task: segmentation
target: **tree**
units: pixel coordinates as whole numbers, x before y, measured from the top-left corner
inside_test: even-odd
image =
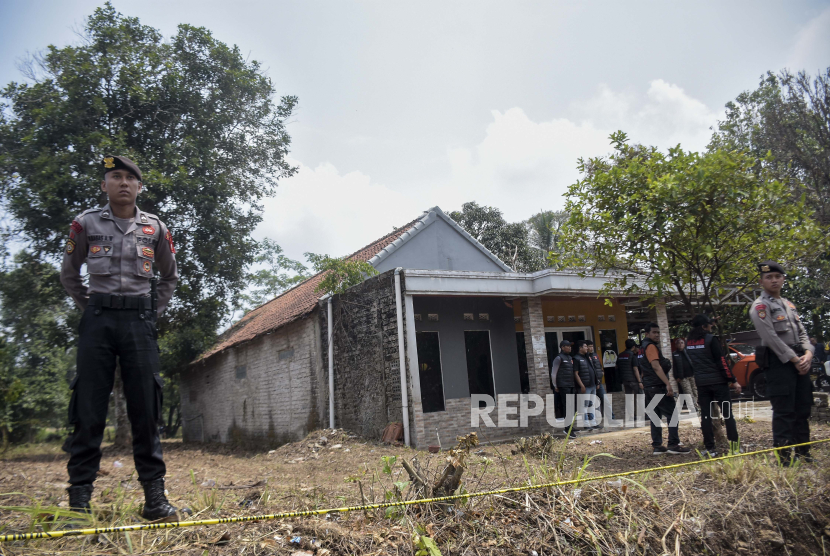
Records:
[[[232,315],[240,311],[245,314],[254,308],[265,303],[309,277],[308,270],[305,265],[284,255],[283,249],[274,241],[266,237],[259,245],[258,254],[254,260],[257,270],[248,273],[246,280],[249,289],[237,297]]]
[[[528,243],[528,230],[524,223],[507,223],[500,210],[494,207],[481,206],[474,202],[463,203],[461,211],[453,211],[448,215],[476,240],[509,266],[518,272],[533,272],[544,267],[543,261]]]
[[[362,283],[367,277],[377,275],[378,271],[368,262],[346,258],[339,258],[311,253],[305,253],[305,255],[317,273],[325,273],[323,279],[315,288],[316,292],[327,293],[331,295],[341,294],[351,287]]]
[[[66,409],[69,396],[68,379],[74,367],[74,332],[81,318],[66,296],[54,266],[40,261],[30,252],[23,250],[16,254],[11,264],[4,263],[0,271],[0,426],[4,449],[10,440],[18,441],[30,437],[37,428],[43,426],[63,426],[66,422]]]
[[[561,228],[568,219],[568,214],[564,211],[542,211],[530,217],[527,222],[529,237],[529,242],[532,247],[539,250],[545,266],[550,266],[549,253],[554,252],[558,253],[563,251],[563,246],[561,243]]]
[[[142,210],[159,215],[170,227],[176,242],[180,281],[170,307],[159,323],[163,371],[168,378],[214,342],[216,331],[232,306],[231,297],[244,289],[247,270],[257,256],[257,245],[250,234],[261,220],[262,199],[273,194],[279,179],[292,175],[296,169],[285,160],[291,140],[284,125],[296,106],[296,97],[284,96],[275,104],[273,84],[257,61],[246,61],[239,48],[217,41],[207,29],[182,24],[166,41],[158,30],[117,12],[109,2],[86,20],[81,44],[60,48],[53,46],[30,60],[25,73],[26,83],[11,83],[3,90],[0,111],[0,194],[3,209],[12,221],[7,233],[26,244],[37,259],[57,264],[73,216],[88,208],[102,204],[100,159],[109,152],[127,155],[142,168],[145,188],[137,201]]]
[[[757,283],[757,262],[768,258],[795,264],[807,257],[823,240],[804,198],[794,202],[784,185],[753,157],[742,152],[720,149],[702,154],[683,151],[679,146],[662,153],[655,148],[629,144],[625,132],[610,135],[614,151],[608,158],[580,159],[578,166],[584,177],[569,188],[567,206],[570,217],[562,232],[562,240],[574,249],[557,258],[565,265],[583,267],[585,273],[609,272],[608,291],[619,288],[631,293],[666,295],[673,293],[681,299],[689,312],[718,311],[738,294],[752,289]]]
[[[771,71],[763,76],[756,90],[741,93],[734,102],[727,103],[726,118],[719,123],[711,144],[711,148],[739,148],[751,154],[772,173],[789,186],[791,195],[795,200],[806,194],[807,205],[815,210],[817,219],[824,230],[830,230],[830,66],[814,78],[803,72],[792,74],[788,69],[774,75]],[[813,335],[826,338],[830,333],[830,253],[827,249],[817,249],[813,255],[792,270],[788,280],[787,296],[793,300],[798,307],[811,313],[812,318],[804,320]]]

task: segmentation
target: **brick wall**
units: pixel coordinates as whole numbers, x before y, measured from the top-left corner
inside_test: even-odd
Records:
[[[830,422],[830,394],[823,392],[813,392],[814,405],[811,411],[811,420],[823,422]]]
[[[335,426],[353,431],[368,438],[379,439],[388,422],[402,422],[402,415],[394,271],[392,270],[371,278],[332,299],[334,335]],[[321,402],[328,408],[328,354],[327,309],[320,310],[320,330],[322,362],[326,378],[326,387],[321,393]],[[410,414],[410,430],[414,430],[412,402],[412,385],[408,383]],[[402,288],[405,277],[401,276]]]
[[[196,364],[183,373],[180,388],[183,418],[183,435],[185,441],[214,441],[261,447],[272,447],[303,438],[310,431],[320,426],[319,385],[320,345],[319,326],[316,311],[307,317],[254,340],[215,355],[204,363]]]

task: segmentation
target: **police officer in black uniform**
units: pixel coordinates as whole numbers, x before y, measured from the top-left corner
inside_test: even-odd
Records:
[[[157,425],[161,415],[162,387],[155,323],[158,315],[166,308],[178,279],[172,235],[157,216],[143,212],[136,207],[136,198],[142,187],[142,173],[130,159],[120,156],[106,156],[102,162],[103,178],[101,189],[108,195],[109,203],[103,207],[88,210],[76,217],[71,224],[62,265],[61,280],[67,291],[84,312],[79,329],[76,377],[73,381],[69,417],[75,428],[69,446],[69,506],[74,510],[89,513],[91,495],[101,459],[101,447],[116,363],[119,359],[132,434],[135,467],[146,496],[142,516],[149,520],[176,521],[177,509],[170,504],[165,495],[164,477],[166,472]],[[157,308],[153,307],[150,291],[154,265],[160,273]],[[79,271],[85,262],[89,276],[88,286],[84,284]]]
[[[589,357],[587,340],[579,340],[576,342],[577,352],[572,356],[575,373],[574,377],[576,389],[580,393],[592,395],[596,395],[596,380],[595,369]],[[583,408],[576,408],[583,413],[583,425],[588,429],[595,429],[599,427],[596,421],[595,408],[593,408],[593,402],[585,399]]]
[[[620,353],[617,357],[616,366],[616,373],[622,383],[625,394],[643,394],[643,386],[639,371],[637,364],[636,343],[632,338],[625,341],[625,350]],[[636,418],[636,410],[634,415]]]
[[[810,441],[809,419],[813,400],[809,372],[813,354],[812,347],[794,304],[781,296],[786,274],[784,268],[774,261],[765,261],[758,265],[760,276],[759,282],[763,291],[750,307],[750,316],[766,350],[767,394],[771,402],[773,413],[772,426],[774,447],[781,447]],[[796,457],[808,462],[812,461],[808,445],[796,448]],[[788,466],[791,461],[791,449],[778,450],[780,463]],[[758,364],[763,366],[764,360]]]
[[[551,382],[554,386],[556,408],[557,410],[557,417],[567,418],[567,401],[575,392],[574,364],[571,355],[571,343],[564,339],[560,344],[560,352],[553,360],[551,366]],[[566,431],[570,430],[569,436],[576,437],[576,433],[573,427],[573,418],[565,427]]]

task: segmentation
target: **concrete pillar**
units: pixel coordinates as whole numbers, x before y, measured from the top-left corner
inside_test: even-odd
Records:
[[[536,394],[545,399],[547,394],[551,394],[549,372],[547,361],[548,357],[545,340],[544,320],[541,301],[540,297],[522,298],[521,304],[525,346],[526,350],[529,382],[529,392]],[[528,434],[539,434],[546,427],[545,414],[533,417],[528,420]]]
[[[655,309],[656,315],[656,322],[660,329],[660,346],[662,354],[671,360],[671,341],[668,317],[666,307],[665,299],[661,297],[656,299],[656,305]],[[675,394],[679,392],[677,383],[671,371],[668,375],[669,382]]]

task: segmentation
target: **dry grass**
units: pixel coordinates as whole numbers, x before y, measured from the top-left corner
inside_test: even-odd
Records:
[[[433,505],[329,515],[325,517],[133,533],[93,537],[1,544],[5,554],[404,554],[427,553],[433,540],[443,554],[658,554],[825,554],[825,545],[830,545],[829,446],[815,447],[816,463],[785,470],[758,456],[678,470],[640,475],[627,479],[471,499],[448,507]],[[271,513],[295,509],[315,509],[415,497],[399,458],[417,459],[424,475],[432,480],[445,464],[445,455],[380,445],[352,437],[340,431],[322,431],[270,453],[243,452],[216,446],[196,448],[173,442],[165,444],[171,500],[194,508],[195,519]],[[696,458],[655,458],[647,454],[648,432],[639,430],[585,438],[568,444],[554,443],[546,454],[523,453],[514,445],[485,446],[471,455],[461,488],[470,492],[527,484],[537,484],[682,461]],[[51,445],[17,450],[0,463],[0,500],[4,534],[48,528],[47,516],[65,502],[65,455]],[[98,525],[137,524],[142,497],[128,454],[107,448],[101,468],[109,472],[97,480],[94,498]],[[770,446],[769,423],[738,423],[745,443],[754,449]],[[683,441],[692,446],[698,441],[700,432],[680,429]],[[830,429],[823,425],[813,428],[815,439],[830,436]],[[328,437],[324,447],[318,442],[321,435]]]

